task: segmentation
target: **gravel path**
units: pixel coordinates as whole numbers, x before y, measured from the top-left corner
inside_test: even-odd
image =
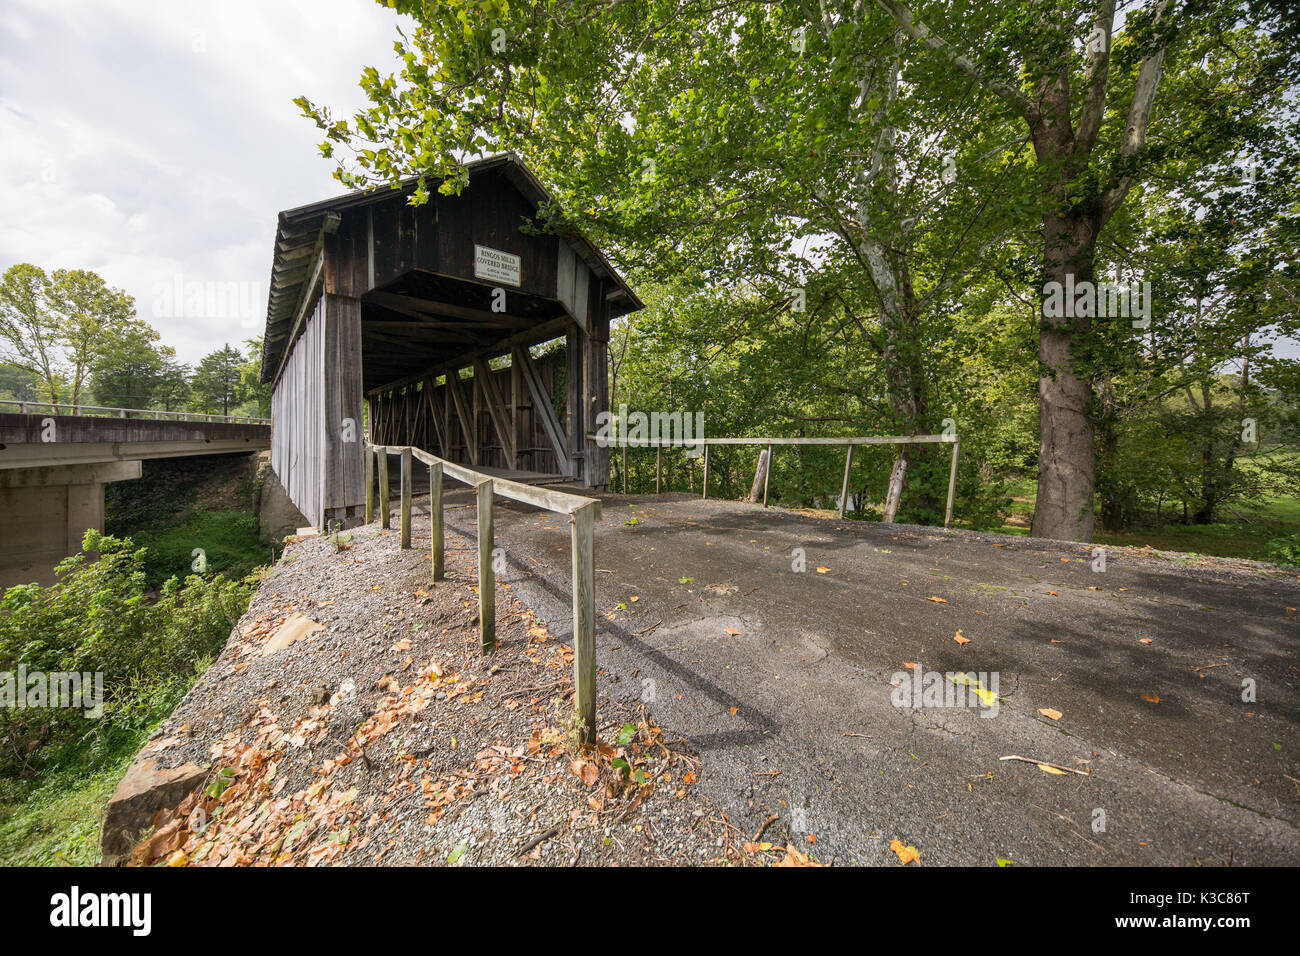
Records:
[[[399,550],[397,533],[370,526],[352,531],[341,547],[323,536],[293,542],[259,590],[224,651],[140,755],[168,768],[189,761],[212,765],[206,785],[157,819],[154,834],[136,849],[134,862],[215,865],[409,864],[576,865],[805,862],[801,852],[787,853],[774,827],[757,846],[702,794],[699,781],[707,772],[689,746],[649,720],[640,702],[599,698],[599,753],[572,743],[572,653],[518,601],[509,583],[498,585],[498,650],[486,657],[479,650],[473,542],[451,531],[447,540],[448,581],[430,583],[428,518],[417,518],[412,551]],[[266,653],[283,620],[298,613],[324,626],[287,647]]]

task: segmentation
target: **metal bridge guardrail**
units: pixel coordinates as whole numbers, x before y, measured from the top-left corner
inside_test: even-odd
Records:
[[[955,434],[892,436],[798,437],[788,438],[697,438],[665,442],[660,439],[639,439],[604,436],[587,432],[588,439],[623,449],[623,493],[627,493],[628,447],[653,447],[657,449],[656,470],[656,494],[660,493],[663,447],[689,447],[703,445],[704,453],[702,497],[707,498],[709,470],[709,448],[715,445],[759,445],[767,447],[768,465],[764,475],[763,506],[768,506],[768,480],[770,476],[773,445],[846,445],[846,461],[838,512],[840,518],[844,517],[854,447],[862,445],[895,445],[941,443],[951,443],[953,447],[946,503],[944,527],[949,527],[952,521],[961,438]]]
[[[68,409],[70,414],[89,417],[148,418],[154,420],[167,420],[271,425],[270,418],[211,414],[196,412],[94,406],[32,401],[0,400],[0,406],[9,407],[17,406],[19,414],[41,414],[48,409],[53,414],[63,414],[55,409]]]
[[[496,647],[495,620],[495,572],[493,566],[494,519],[493,494],[569,517],[572,555],[574,634],[573,638],[575,698],[577,714],[584,741],[594,745],[596,729],[595,690],[594,523],[602,514],[599,500],[490,476],[411,446],[376,445],[365,442],[366,524],[373,522],[375,509],[375,465],[379,455],[379,508],[382,528],[390,528],[390,495],[387,455],[401,456],[400,499],[400,548],[411,548],[412,461],[417,459],[429,467],[432,577],[436,582],[445,578],[444,551],[443,475],[475,488],[477,500],[479,620],[483,653],[489,653]]]

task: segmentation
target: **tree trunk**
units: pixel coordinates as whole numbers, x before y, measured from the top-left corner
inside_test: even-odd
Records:
[[[750,493],[747,501],[756,502],[762,499],[764,485],[769,465],[769,455],[767,449],[763,449],[760,453],[756,470]]]
[[[1095,211],[1079,210],[1070,205],[1068,168],[1063,168],[1057,177],[1045,184],[1043,279],[1039,352],[1040,455],[1037,493],[1031,533],[1038,537],[1063,540],[1092,541],[1094,526],[1095,457],[1092,382],[1078,371],[1083,349],[1091,330],[1092,314],[1085,304],[1072,302],[1068,293],[1082,282],[1093,282],[1097,222]],[[1054,126],[1034,136],[1040,162],[1068,154],[1069,143]],[[1053,281],[1063,290],[1059,308],[1051,308],[1046,286]]]
[[[905,446],[900,446],[901,450],[892,468],[884,509],[883,518],[883,523],[894,523],[902,494],[909,462],[909,457]]]
[[[1124,487],[1119,476],[1117,421],[1118,413],[1112,384],[1107,381],[1098,385],[1097,393],[1099,412],[1097,423],[1098,496],[1100,500],[1102,529],[1111,532],[1120,531],[1131,520]]]

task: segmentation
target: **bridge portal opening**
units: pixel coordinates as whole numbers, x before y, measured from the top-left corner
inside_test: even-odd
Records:
[[[316,525],[355,518],[365,504],[363,437],[379,444],[414,445],[452,461],[526,480],[565,481],[600,490],[609,488],[609,452],[587,439],[599,413],[608,409],[608,339],[611,320],[643,306],[599,250],[577,232],[555,233],[538,222],[539,207],[555,201],[519,159],[509,154],[472,162],[467,186],[457,195],[433,194],[419,207],[408,201],[417,184],[354,193],[279,214],[262,362],[262,381],[272,384],[272,465],[291,500]]]

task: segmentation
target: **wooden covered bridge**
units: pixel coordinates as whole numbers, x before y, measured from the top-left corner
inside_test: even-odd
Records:
[[[365,503],[365,443],[415,446],[492,475],[534,482],[565,481],[601,491],[609,487],[609,451],[587,438],[600,412],[608,409],[607,353],[610,321],[643,306],[597,248],[578,233],[556,234],[537,227],[538,208],[553,199],[517,156],[506,154],[468,164],[468,185],[456,196],[435,192],[419,207],[408,202],[417,184],[354,193],[280,213],[275,243],[261,373],[263,383],[272,383],[272,464],[290,498],[308,519],[322,527],[331,520],[351,524]]]

